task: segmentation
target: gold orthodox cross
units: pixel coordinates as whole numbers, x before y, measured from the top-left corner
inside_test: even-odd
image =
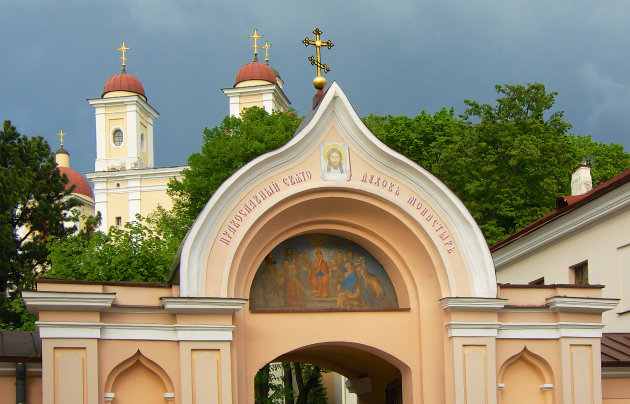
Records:
[[[122,42],[122,46],[119,48],[117,48],[115,49],[122,52],[122,56],[119,58],[122,59],[122,67],[123,73],[125,70],[126,62],[127,58],[125,56],[125,52],[131,49],[131,48],[126,46],[124,40]]]
[[[324,88],[326,84],[326,80],[322,77],[321,73],[322,69],[327,73],[331,69],[325,64],[321,63],[321,57],[320,50],[322,46],[326,46],[329,49],[334,46],[331,41],[323,42],[320,37],[322,33],[317,27],[313,32],[315,35],[315,40],[310,40],[307,36],[302,42],[305,46],[314,45],[316,48],[316,59],[311,56],[307,59],[311,62],[311,65],[317,66],[317,77],[315,78],[313,83],[315,87],[320,90]]]
[[[63,136],[67,134],[68,133],[64,133],[63,130],[59,130],[61,131],[56,135],[60,137],[60,145],[62,149],[64,145]]]
[[[254,44],[251,46],[254,47],[254,59],[257,60],[257,55],[259,46],[257,44],[257,39],[262,38],[263,38],[263,35],[259,35],[256,28],[254,28],[254,34],[252,35],[250,35],[247,37],[254,40]]]
[[[269,53],[268,51],[271,46],[271,43],[270,45],[266,39],[265,44],[265,45],[260,48],[265,49],[265,61],[268,65],[269,57]]]

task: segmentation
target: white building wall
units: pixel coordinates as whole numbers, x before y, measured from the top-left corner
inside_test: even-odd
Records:
[[[578,230],[558,240],[540,247],[532,254],[503,266],[497,266],[497,281],[501,283],[526,284],[543,276],[545,284],[572,284],[571,267],[588,260],[588,277],[590,285],[604,285],[603,297],[622,299],[616,309],[603,313],[603,320],[605,324],[604,332],[627,332],[630,328],[630,209],[625,210],[595,223],[584,229]],[[503,248],[514,248],[509,245]]]

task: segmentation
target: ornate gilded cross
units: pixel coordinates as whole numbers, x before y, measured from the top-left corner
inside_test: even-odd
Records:
[[[122,56],[119,58],[122,59],[122,71],[125,72],[126,61],[127,59],[125,56],[125,52],[131,49],[130,47],[126,47],[124,40],[122,42],[122,46],[119,48],[117,48],[115,49],[122,52]]]
[[[254,33],[253,35],[249,35],[248,38],[253,39],[254,39],[254,43],[252,46],[254,49],[254,59],[257,60],[257,55],[259,46],[257,44],[257,39],[262,38],[263,38],[263,35],[259,35],[256,28],[254,28]]]
[[[63,130],[59,130],[61,131],[56,135],[60,137],[60,146],[62,149],[64,145],[63,136],[67,134],[68,133],[64,133]]]
[[[315,35],[315,40],[310,40],[307,36],[302,42],[305,46],[314,45],[316,48],[316,53],[317,57],[313,58],[311,55],[308,59],[311,63],[311,65],[317,65],[317,76],[314,80],[313,83],[316,89],[322,90],[326,84],[326,80],[322,77],[321,73],[322,69],[326,72],[330,72],[330,68],[326,64],[322,64],[321,61],[320,48],[325,45],[329,49],[335,45],[330,41],[324,42],[319,38],[322,33],[317,27],[313,32]]]
[[[269,59],[269,53],[268,51],[271,46],[271,43],[270,45],[266,39],[265,44],[265,45],[260,48],[265,49],[265,61],[268,65]]]

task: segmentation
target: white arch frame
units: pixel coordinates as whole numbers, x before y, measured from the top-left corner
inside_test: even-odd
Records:
[[[344,133],[355,148],[370,158],[375,166],[392,175],[402,179],[416,189],[448,224],[458,244],[458,249],[467,269],[473,297],[495,298],[497,294],[496,279],[493,262],[488,247],[479,227],[465,206],[453,192],[436,177],[407,158],[391,150],[376,138],[362,122],[337,83],[333,82],[311,118],[303,128],[283,147],[254,159],[239,170],[221,185],[195,221],[182,245],[179,264],[180,296],[185,297],[205,296],[205,270],[212,243],[221,229],[224,212],[231,210],[245,191],[262,176],[278,171],[307,152],[328,122],[334,117]],[[346,182],[331,183],[325,185],[352,189]],[[227,281],[221,285],[221,297],[227,297]],[[451,296],[460,296],[456,287],[451,285]],[[261,207],[261,212],[268,210],[271,206]],[[444,262],[446,252],[440,249]]]

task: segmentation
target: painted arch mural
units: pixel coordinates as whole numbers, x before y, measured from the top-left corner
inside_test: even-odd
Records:
[[[324,234],[309,234],[290,238],[277,245],[265,258],[256,272],[250,291],[250,310],[294,310],[323,311],[336,310],[347,311],[384,310],[398,308],[398,301],[393,285],[383,266],[366,250],[352,241],[336,236]]]

